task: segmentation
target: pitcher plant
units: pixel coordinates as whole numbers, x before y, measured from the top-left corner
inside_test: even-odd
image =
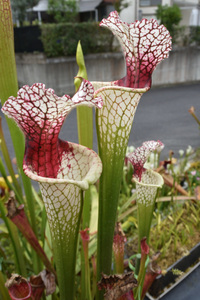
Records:
[[[85,296],[90,300],[94,295],[90,290],[91,283],[89,273],[89,235],[85,237],[84,233],[89,232],[90,205],[85,205],[84,213],[82,214],[85,191],[100,178],[99,183],[99,206],[97,242],[97,267],[93,256],[94,281],[99,281],[102,272],[110,287],[110,278],[120,280],[120,299],[140,299],[146,267],[145,263],[148,253],[142,256],[142,264],[138,267],[139,275],[137,283],[133,273],[129,274],[131,286],[124,288],[123,280],[128,274],[111,275],[112,251],[114,246],[115,266],[117,273],[124,273],[123,261],[125,237],[117,232],[113,245],[114,232],[125,157],[129,138],[134,116],[142,95],[151,88],[152,74],[157,65],[164,59],[168,57],[171,49],[171,37],[166,28],[155,20],[142,19],[131,24],[122,21],[116,11],[110,13],[109,17],[101,21],[100,26],[110,29],[118,39],[122,47],[126,64],[126,73],[124,77],[118,80],[109,82],[88,82],[83,56],[78,46],[77,57],[79,72],[75,82],[76,92],[73,97],[66,95],[58,97],[51,88],[46,89],[44,84],[36,83],[31,86],[25,85],[18,92],[15,59],[11,9],[9,0],[0,0],[0,33],[1,41],[4,47],[0,48],[0,64],[3,76],[0,76],[0,97],[3,105],[2,110],[5,115],[16,122],[21,131],[9,120],[16,153],[17,161],[24,184],[24,188],[30,213],[30,223],[37,238],[37,232],[33,196],[29,178],[38,182],[41,192],[51,233],[53,252],[53,261],[55,265],[58,282],[60,300],[75,300],[75,272],[78,244],[78,236],[81,219],[83,227],[81,231],[85,263],[85,274],[82,281],[85,285]],[[127,156],[134,169],[133,178],[136,184],[138,214],[139,242],[139,253],[144,242],[148,244],[151,221],[158,188],[162,186],[163,182],[162,177],[153,171],[145,169],[144,164],[150,152],[162,148],[163,144],[159,141],[148,141]],[[72,109],[78,107],[78,121],[79,141],[81,145],[62,140],[58,136],[66,118]],[[92,111],[84,107],[96,108],[96,123],[99,157],[92,149]],[[26,297],[33,296],[31,286],[26,278],[28,273],[19,270],[21,285],[28,285]],[[115,290],[105,290],[105,286],[101,284],[101,291],[97,291],[95,300],[103,299],[105,293],[107,300],[111,294],[115,297]],[[22,190],[15,194],[19,203],[25,208],[26,204],[23,200]],[[15,290],[13,286],[9,286],[9,293],[15,298]],[[46,268],[55,270],[49,261]],[[6,178],[1,157],[0,166]],[[3,136],[0,129],[0,140]],[[90,197],[89,192],[84,199]],[[136,288],[133,296],[132,288]],[[15,175],[12,170],[14,182]],[[93,287],[97,282],[92,282]],[[19,190],[13,185],[13,189]]]
[[[123,78],[113,82],[93,82],[95,89],[95,95],[102,96],[104,104],[102,109],[96,111],[96,122],[99,154],[103,164],[103,172],[100,180],[99,201],[98,249],[97,275],[99,280],[101,272],[103,272],[110,275],[112,258],[112,244],[116,219],[118,201],[120,190],[124,160],[130,133],[135,113],[141,97],[151,87],[152,73],[156,67],[163,59],[167,58],[171,49],[171,38],[169,32],[163,25],[159,25],[156,20],[148,20],[144,19],[130,24],[121,21],[116,11],[110,13],[109,17],[101,21],[100,26],[110,29],[118,39],[123,49],[126,63],[126,74]]]
[[[16,98],[11,96],[5,103],[2,110],[7,116],[14,119],[23,132],[25,136],[26,145],[23,166],[24,173],[30,178],[39,182],[42,195],[46,210],[52,237],[53,248],[58,280],[60,295],[60,299],[66,299],[67,294],[69,299],[74,299],[75,268],[76,258],[77,240],[82,209],[83,201],[83,192],[89,188],[89,185],[95,183],[101,174],[102,167],[101,160],[95,152],[83,146],[61,140],[58,136],[61,128],[66,117],[73,108],[79,105],[84,105],[102,107],[102,101],[101,97],[93,98],[94,90],[90,82],[83,80],[80,88],[75,95],[71,98],[67,95],[60,97],[55,95],[53,89],[45,89],[45,85],[40,83],[30,86],[25,86],[19,90]]]
[[[146,269],[145,262],[146,258],[144,249],[148,249],[146,255],[147,255],[149,251],[148,246],[145,242],[149,243],[150,230],[153,214],[158,189],[161,188],[164,183],[163,177],[158,173],[150,169],[146,169],[144,166],[151,152],[157,151],[161,151],[164,146],[161,141],[148,141],[143,143],[141,147],[136,148],[136,150],[128,155],[128,159],[132,165],[134,170],[133,179],[136,184],[137,203],[138,223],[138,238],[141,243],[139,246],[139,250],[142,254],[140,265],[136,265],[136,274],[138,274],[138,287],[136,288],[135,297],[136,300],[141,300],[142,289],[144,282],[145,275]]]

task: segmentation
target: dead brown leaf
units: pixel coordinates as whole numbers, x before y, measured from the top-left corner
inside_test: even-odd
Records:
[[[132,289],[137,286],[137,281],[134,277],[134,273],[132,272],[128,272],[128,273],[117,275],[119,274],[113,275],[109,275],[102,274],[102,278],[98,284],[99,289],[105,289],[106,293],[104,294],[105,300],[116,300],[118,299]]]

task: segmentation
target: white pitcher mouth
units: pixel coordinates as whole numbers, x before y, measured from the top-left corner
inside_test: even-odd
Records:
[[[95,91],[95,96],[99,94],[101,91],[106,90],[117,90],[124,91],[132,93],[143,93],[147,92],[150,88],[151,87],[140,88],[124,87],[126,86],[115,85],[114,82],[105,82],[97,81],[93,81],[91,82],[94,87]]]
[[[70,161],[69,158],[70,153],[65,153],[62,155],[61,164],[56,178],[46,177],[41,176],[36,173],[38,172],[33,171],[31,166],[24,164],[23,166],[24,172],[27,176],[33,180],[43,183],[54,184],[73,184],[80,187],[81,189],[86,190],[88,189],[90,184],[94,184],[99,178],[101,174],[102,170],[102,163],[100,158],[97,153],[90,149],[84,146],[78,144],[72,143],[68,143],[73,149],[73,154]],[[71,162],[70,166],[67,164]]]
[[[158,173],[152,170],[148,169],[146,169],[144,174],[146,173],[147,176],[143,176],[142,175],[141,181],[139,181],[134,177],[133,176],[133,181],[137,184],[146,187],[152,187],[161,188],[163,186],[164,182],[163,177]]]

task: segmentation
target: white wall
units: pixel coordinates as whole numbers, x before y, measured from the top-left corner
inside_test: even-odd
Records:
[[[120,15],[121,19],[125,22],[132,23],[137,19],[137,6],[138,8],[137,3],[140,1],[138,0],[134,0],[136,1],[130,0],[129,1],[129,6],[122,11]]]
[[[121,16],[122,20],[127,22],[130,23],[135,21],[135,20],[139,18],[138,13],[139,10],[143,11],[142,12],[142,17],[147,19],[156,18],[155,16],[155,12],[157,8],[157,6],[139,6],[140,0],[129,0],[130,2],[130,6],[122,11]],[[197,6],[199,0],[162,0],[162,5],[173,5],[174,3],[180,6],[182,14],[182,20],[180,24],[182,27],[182,25],[189,26],[189,22],[191,13],[193,8]]]
[[[41,82],[45,84],[47,88],[52,87],[58,95],[69,94],[74,94],[74,83],[73,85],[74,78],[77,74],[78,68],[74,57],[67,58],[67,57],[47,59],[41,54],[16,54],[16,58],[18,78],[20,86],[26,84],[31,85],[36,82]],[[160,86],[173,84],[173,85],[182,83],[200,81],[200,52],[198,48],[192,47],[182,48],[170,52],[169,58],[160,63],[153,74],[153,86]],[[125,74],[125,63],[122,53],[105,53],[103,54],[98,54],[86,55],[85,58],[89,81],[112,81],[122,78]]]
[[[198,0],[174,0],[172,1],[178,5],[183,6],[193,6],[198,4]]]
[[[172,5],[172,0],[162,0],[162,5],[170,5],[168,6]]]

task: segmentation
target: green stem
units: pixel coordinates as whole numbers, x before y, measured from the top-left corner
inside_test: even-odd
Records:
[[[79,143],[82,145],[87,147],[91,149],[93,148],[93,113],[92,108],[88,107],[81,107],[81,106],[76,108],[77,112],[77,123],[78,131]]]
[[[8,124],[11,135],[16,156],[18,164],[18,165],[22,179],[24,190],[26,197],[27,206],[29,211],[30,219],[30,221],[32,228],[38,238],[36,223],[35,208],[34,200],[32,192],[32,187],[30,179],[24,174],[22,167],[23,163],[24,149],[24,138],[22,134],[22,133],[13,122],[13,120],[9,119],[7,119]],[[34,261],[34,266],[38,265],[38,262]],[[35,269],[36,273],[40,270]],[[16,194],[16,189],[15,192]]]
[[[139,237],[139,241],[141,241],[145,236],[147,239],[147,245],[149,242],[150,229],[153,215],[154,207],[154,203],[151,205],[147,206],[144,204],[138,203],[137,208],[138,206],[138,225]],[[140,245],[139,244],[139,248],[140,250]],[[138,251],[140,252],[142,251]]]
[[[15,205],[14,199],[10,199],[10,201],[7,205],[8,212],[8,216],[11,220],[17,227],[26,239],[30,244],[37,254],[40,257],[44,264],[47,269],[56,275],[55,271],[52,265],[40,244],[37,239],[29,223],[25,213],[24,208],[23,206],[14,209],[14,205]]]
[[[5,282],[4,277],[1,271],[0,272],[0,299],[9,299],[9,296],[7,288],[5,288]]]
[[[97,255],[97,279],[99,282],[102,273],[109,274],[111,273],[112,255],[112,249],[114,233],[114,229],[116,220],[117,212],[118,201],[120,190],[122,176],[122,172],[124,160],[123,157],[115,155],[115,156],[111,161],[109,155],[100,155],[103,165],[103,170],[102,174],[100,178],[99,193],[99,207],[98,230]],[[97,299],[103,299],[104,291],[97,291]]]
[[[115,259],[115,270],[117,274],[123,274],[124,272],[124,256],[123,258],[120,254],[119,256],[116,256]]]
[[[90,227],[89,226],[91,210],[91,199],[90,188],[86,191],[85,191],[83,207],[82,220],[82,229]],[[88,261],[86,265],[85,254],[85,252],[82,246],[81,249],[81,299],[86,300],[85,296],[87,292],[88,288],[86,282],[87,284],[87,280],[86,276],[88,271],[86,268],[87,264],[88,264],[89,267],[89,261]]]
[[[85,296],[84,300],[92,300],[91,293],[90,277],[90,273],[89,262],[88,255],[85,255]]]
[[[85,106],[79,106],[75,109],[77,110],[77,124],[78,130],[79,144],[80,144],[89,148],[92,149],[93,145],[93,113],[92,108]],[[75,84],[75,88],[76,92],[79,89],[82,79],[78,78],[80,77],[86,80],[88,79],[87,74],[84,58],[80,41],[79,42],[77,48],[76,57],[77,63],[79,67],[78,73],[74,83]]]
[[[14,250],[17,272],[18,273],[26,278],[27,277],[27,273],[23,256],[24,251],[23,250],[20,244],[18,233],[18,231],[17,229],[6,216],[6,212],[3,204],[1,200],[0,203],[0,209],[2,217],[3,220],[8,230],[12,245]]]
[[[78,132],[79,144],[87,147],[91,149],[93,148],[93,113],[92,108],[84,106],[76,108],[77,112],[77,122]],[[91,209],[91,200],[90,189],[85,192],[83,207],[82,224],[82,229],[89,228]],[[85,277],[88,271],[88,268],[86,264],[84,251],[82,247],[81,252],[81,291],[81,297],[85,300],[91,298],[84,298],[87,292],[88,295],[87,277],[86,279]],[[77,76],[83,78],[87,80],[88,78],[84,58],[80,41],[79,42],[77,48],[76,58],[79,69]],[[80,78],[75,78],[75,86],[76,92],[80,86],[81,82]],[[88,264],[89,267],[89,261]]]
[[[17,72],[16,67],[14,47],[14,39],[12,19],[11,8],[9,0],[0,0],[0,38],[1,42],[0,55],[0,68],[1,72],[0,81],[0,97],[2,105],[11,96],[17,96],[18,87]],[[18,166],[21,174],[30,216],[32,228],[37,236],[35,212],[34,203],[32,192],[30,179],[26,177],[24,173],[22,168],[24,151],[24,138],[22,133],[18,127],[15,124],[13,120],[6,118],[10,132],[14,148]],[[37,273],[36,266],[41,263],[38,263],[34,257],[33,264],[34,268]]]
[[[78,132],[79,144],[89,148],[92,149],[93,147],[93,115],[92,108],[85,106],[80,106],[76,108],[77,112],[77,122]],[[79,88],[81,83],[81,79],[79,77],[83,78],[87,80],[87,72],[85,64],[84,58],[80,41],[79,42],[77,48],[76,57],[77,63],[79,67],[79,72],[78,70],[77,78],[75,78],[75,90],[77,91]],[[91,201],[90,192],[89,190],[85,192],[85,198],[83,206],[83,214],[82,227],[83,229],[88,227],[89,225],[90,219]]]
[[[92,289],[91,293],[92,295],[92,299],[96,298],[95,297],[97,288],[96,283],[96,260],[94,256],[91,257],[91,258],[93,273],[92,285]]]
[[[114,233],[114,229],[117,215],[117,209],[122,179],[124,162],[128,141],[134,115],[142,93],[146,91],[145,89],[138,92],[137,90],[131,91],[130,89],[115,87],[107,86],[103,83],[97,83],[93,82],[96,90],[95,95],[101,96],[104,104],[101,110],[96,110],[96,123],[98,142],[99,155],[102,161],[103,167],[103,171],[100,179],[99,192],[99,212],[98,235],[97,258],[97,280],[99,280],[102,272],[108,275],[111,271],[112,257],[112,246]],[[96,299],[103,299],[103,291],[96,293],[99,294]]]
[[[77,241],[78,240],[79,228],[83,204],[83,193],[81,189],[73,184],[69,184],[61,183],[63,184],[40,183],[40,186],[44,202],[50,227],[52,238],[52,242],[57,276],[60,295],[60,300],[74,300],[75,286],[75,273]],[[61,199],[58,199],[58,193],[60,193]]]
[[[10,175],[12,179],[13,184],[15,188],[18,192],[21,198],[22,198],[22,191],[20,186],[16,178],[15,174],[10,157],[6,143],[5,138],[3,133],[2,124],[2,119],[0,116],[0,144],[3,156]]]
[[[147,239],[147,243],[149,243],[150,231],[151,224],[153,215],[154,207],[154,203],[151,205],[147,206],[144,204],[138,203],[137,207],[138,217],[138,241],[141,241],[145,236]],[[140,266],[140,259],[137,258],[136,261],[136,265],[135,274],[138,275]],[[141,253],[141,249],[140,244],[139,242],[138,249],[138,253]]]
[[[33,230],[37,238],[39,240],[37,227],[36,223],[35,206],[35,200],[33,196],[32,189],[32,187],[30,179],[26,176],[22,170],[23,173],[21,174],[22,176],[23,184],[26,197],[27,204],[28,210],[30,217],[30,223]],[[39,257],[32,248],[31,251],[32,251],[33,265],[34,273],[37,274],[41,271],[42,267],[41,259]]]
[[[23,183],[24,190],[26,197],[26,201],[30,218],[30,221],[32,228],[38,238],[36,222],[35,209],[34,198],[33,198],[31,182],[29,178],[25,175],[22,168],[24,151],[24,139],[22,133],[17,127],[16,125],[12,123],[12,120],[8,119],[7,120],[10,131],[13,144],[18,164],[22,179]],[[34,272],[37,274],[41,269],[41,263],[39,259],[35,253],[33,251],[33,264]],[[19,203],[23,203],[24,202],[21,198],[18,192],[18,190],[14,189],[12,185],[12,188],[14,191],[19,202]]]
[[[16,198],[21,205],[23,203],[23,199],[16,189],[9,181],[7,178],[6,172],[1,158],[0,156],[0,172],[2,175],[6,183],[10,190],[13,190],[15,194]],[[37,255],[33,249],[31,249],[32,253],[33,267],[34,271],[36,274],[40,271],[42,267],[40,259]]]
[[[190,112],[193,117],[198,124],[199,126],[200,124],[200,120],[199,120],[194,112]]]
[[[83,232],[83,236],[81,236],[82,240],[82,246],[84,254],[84,262],[85,266],[84,271],[85,271],[84,278],[84,286],[83,291],[81,288],[81,299],[84,300],[92,300],[91,292],[90,275],[90,269],[89,264],[88,251],[89,239],[86,239],[89,237],[89,230],[87,227],[86,229],[81,232]],[[88,230],[88,233],[86,233],[87,232]],[[85,234],[84,233],[85,231]]]
[[[0,82],[0,96],[2,104],[6,101],[8,97],[12,95],[16,96],[18,89],[17,73],[15,60],[14,43],[14,39],[12,19],[11,8],[9,0],[0,0],[0,16],[1,14],[0,23],[0,38],[1,42],[0,55],[0,67],[1,71]]]
[[[145,259],[141,259],[140,264],[140,268],[138,277],[137,282],[138,285],[134,292],[135,292],[134,295],[134,299],[137,300],[141,300],[142,291],[144,283],[145,276],[146,270],[145,264],[146,260],[146,257]]]
[[[6,171],[2,160],[0,156],[0,173],[2,174],[2,178],[3,177],[5,182],[9,189],[9,190],[13,190],[15,194],[16,198],[21,205],[23,202],[23,198],[19,195],[18,190],[16,190],[14,186],[10,183],[7,177]]]

